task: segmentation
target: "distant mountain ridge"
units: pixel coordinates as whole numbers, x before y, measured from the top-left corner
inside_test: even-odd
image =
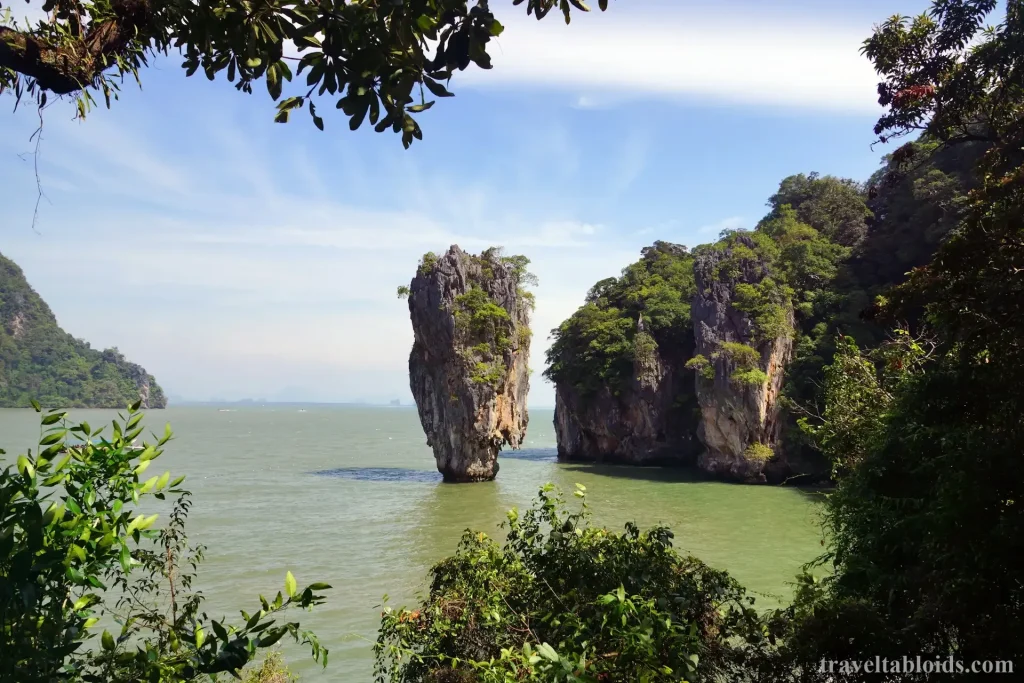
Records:
[[[17,264],[0,254],[0,407],[28,407],[32,399],[49,408],[122,408],[141,399],[146,408],[165,408],[168,401],[156,380],[140,366],[130,362],[115,348],[99,351],[61,329],[52,311],[30,284]]]

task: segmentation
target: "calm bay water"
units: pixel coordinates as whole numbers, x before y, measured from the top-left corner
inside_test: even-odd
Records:
[[[551,410],[532,411],[528,438],[522,451],[503,453],[497,481],[470,485],[442,485],[414,409],[317,406],[267,406],[223,412],[214,407],[182,407],[150,412],[145,423],[159,433],[168,421],[177,436],[151,470],[185,474],[195,502],[189,521],[190,541],[209,546],[198,584],[207,598],[207,613],[237,621],[239,608],[256,611],[260,592],[271,597],[282,587],[285,570],[292,570],[301,586],[317,580],[333,584],[328,603],[312,613],[295,613],[304,627],[313,628],[331,650],[330,666],[322,673],[297,646],[284,647],[292,668],[306,680],[368,681],[382,595],[389,594],[393,605],[411,604],[425,587],[428,567],[453,551],[466,527],[495,534],[509,507],[528,507],[541,484],[552,481],[569,494],[576,482],[584,484],[597,522],[618,528],[631,519],[643,528],[663,522],[675,531],[677,547],[733,574],[745,587],[761,595],[757,603],[768,608],[788,598],[795,573],[822,550],[817,497],[794,489],[734,485],[696,480],[672,470],[556,464]],[[0,410],[0,445],[12,458],[38,439],[38,416],[29,410]],[[97,425],[111,419],[117,411],[77,410],[72,417]]]

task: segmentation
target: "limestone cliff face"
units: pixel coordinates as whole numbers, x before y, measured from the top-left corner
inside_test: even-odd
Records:
[[[783,455],[777,451],[781,426],[779,398],[786,367],[793,353],[792,333],[784,333],[774,338],[764,339],[759,335],[750,316],[734,307],[737,284],[759,284],[766,275],[765,263],[755,258],[739,259],[739,272],[723,276],[718,267],[731,256],[731,247],[699,253],[695,261],[697,292],[691,309],[696,347],[694,356],[708,362],[697,375],[696,391],[701,413],[697,435],[706,449],[698,458],[698,468],[719,477],[748,482],[763,482],[767,479],[778,479],[788,468]],[[738,236],[735,244],[754,251],[754,243],[747,236]],[[793,311],[787,304],[784,314],[788,319],[788,328],[793,329]],[[746,375],[746,381],[736,380],[741,375]]]
[[[683,366],[689,355],[679,349],[668,347],[662,351],[649,336],[649,346],[636,354],[633,361],[633,374],[628,387],[617,396],[606,386],[590,397],[566,382],[557,382],[554,422],[560,460],[639,465],[693,465],[699,448],[695,433],[695,406],[684,398],[692,395],[692,373]],[[638,334],[644,334],[642,317],[638,322]]]
[[[528,421],[526,403],[529,386],[529,317],[533,300],[521,290],[520,275],[509,260],[489,251],[475,257],[454,246],[436,261],[428,254],[410,285],[408,301],[415,339],[409,361],[410,384],[428,444],[433,449],[438,469],[449,483],[492,480],[498,472],[498,453],[504,443],[517,450],[525,437]]]

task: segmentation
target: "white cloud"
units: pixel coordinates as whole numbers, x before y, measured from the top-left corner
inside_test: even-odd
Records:
[[[870,63],[858,53],[861,43],[870,31],[870,24],[845,25],[837,21],[814,21],[751,9],[714,11],[686,5],[644,14],[631,14],[623,2],[605,13],[577,14],[568,27],[556,16],[537,22],[511,9],[500,16],[507,27],[492,53],[493,70],[470,69],[455,76],[456,87],[463,82],[478,87],[537,86],[574,91],[576,108],[595,108],[628,97],[692,98],[741,104],[796,106],[804,108],[864,112],[877,111],[876,76]]]

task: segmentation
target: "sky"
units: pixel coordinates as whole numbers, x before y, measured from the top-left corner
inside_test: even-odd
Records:
[[[141,74],[143,88],[126,83],[120,99],[76,122],[72,103],[59,101],[45,110],[38,160],[31,157],[39,118],[31,106],[12,111],[14,98],[0,95],[0,192],[3,215],[0,252],[17,262],[67,331],[99,348],[115,346],[154,375],[169,395],[192,400],[258,398],[285,401],[411,401],[406,361],[413,341],[407,306],[394,292],[411,279],[420,255],[456,244],[473,252],[495,244],[529,257],[537,277],[530,406],[553,406],[553,388],[542,376],[549,332],[577,308],[592,283],[618,273],[656,239],[693,245],[713,241],[723,228],[753,228],[782,177],[814,171],[865,180],[890,148],[873,144],[877,77],[858,49],[875,24],[894,14],[920,14],[927,1],[752,0],[612,0],[606,13],[576,14],[570,27],[553,15],[538,23],[508,1],[491,3],[506,30],[492,49],[494,69],[459,72],[450,85],[456,95],[418,117],[425,136],[406,151],[395,134],[348,130],[347,120],[324,100],[324,133],[302,114],[286,125],[273,123],[274,105],[263,88],[245,96],[221,78],[185,77],[178,57],[159,59]],[[35,160],[44,197],[33,227],[37,190]]]

